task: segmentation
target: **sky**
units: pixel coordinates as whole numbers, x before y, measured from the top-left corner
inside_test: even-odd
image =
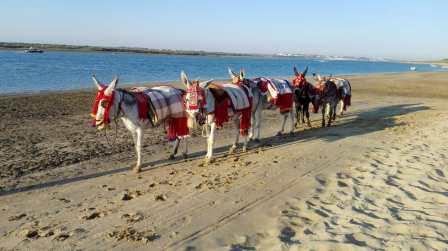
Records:
[[[315,0],[279,0],[275,1],[235,0],[218,1],[208,0],[135,0],[131,1],[107,0],[73,0],[69,1],[47,0],[0,0],[0,41],[13,42],[30,42],[109,46],[122,46],[167,49],[197,50],[250,53],[299,53],[329,55],[379,57],[398,59],[434,59],[448,58],[448,0],[382,0],[370,1],[348,0],[331,1]]]

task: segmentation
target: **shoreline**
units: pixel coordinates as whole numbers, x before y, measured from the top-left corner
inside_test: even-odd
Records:
[[[4,93],[0,92],[0,98],[7,97],[25,97],[42,95],[57,94],[70,94],[82,92],[90,92],[95,90],[92,83],[92,87],[88,87],[76,89],[45,90],[37,91],[29,91],[20,93],[18,92],[10,92]],[[342,74],[332,75],[335,77],[344,77],[348,78],[357,77],[366,77],[385,76],[389,75],[394,76],[402,74],[424,74],[441,73],[448,72],[448,67],[446,71],[422,72],[393,72],[371,73],[366,73]],[[174,80],[172,81],[169,80],[165,81],[147,81],[131,83],[119,83],[119,87],[128,88],[139,86],[169,85],[173,85],[177,87],[183,88],[179,80]],[[273,78],[286,79],[288,80],[292,79],[292,76],[287,77],[281,76],[270,76]],[[214,79],[214,81],[222,82],[225,81],[231,81],[228,79]],[[313,81],[311,77],[309,80]]]

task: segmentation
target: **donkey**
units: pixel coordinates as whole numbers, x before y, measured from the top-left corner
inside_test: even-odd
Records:
[[[339,100],[339,96],[337,87],[335,83],[331,81],[331,77],[325,77],[323,78],[319,75],[313,74],[317,83],[310,91],[314,93],[311,100],[314,108],[314,112],[317,113],[319,109],[319,106],[322,106],[322,127],[325,127],[325,117],[328,116],[328,120],[327,127],[331,126],[331,121],[336,119],[336,107]]]
[[[335,83],[338,89],[339,99],[338,105],[339,109],[338,113],[341,117],[343,114],[351,104],[351,97],[352,95],[351,86],[350,82],[346,79],[333,77],[330,80]]]
[[[244,85],[251,90],[252,96],[251,120],[251,127],[249,131],[249,141],[255,140],[256,144],[260,142],[261,126],[261,118],[263,106],[263,100],[264,95],[258,86],[257,83],[252,80],[245,77],[245,73],[243,69],[241,69],[238,75],[229,68],[228,67],[228,72],[230,76],[232,83],[238,85]]]
[[[298,128],[300,123],[305,124],[305,116],[307,119],[307,126],[311,128],[312,126],[310,120],[309,105],[311,102],[311,90],[313,87],[306,79],[306,75],[308,71],[308,67],[307,66],[303,72],[299,72],[295,65],[293,68],[295,76],[293,80],[294,92],[294,97],[296,112],[296,122],[295,127]]]
[[[256,104],[256,108],[254,116],[258,122],[253,124],[251,131],[251,139],[255,138],[255,140],[259,142],[261,122],[261,112],[264,107],[271,107],[273,106],[279,108],[280,114],[282,114],[283,118],[280,130],[276,134],[278,137],[284,133],[287,119],[290,118],[291,125],[289,133],[292,134],[294,130],[293,101],[293,88],[289,81],[281,79],[273,79],[260,77],[248,81],[254,86],[253,90],[254,100],[259,100]],[[269,105],[265,104],[269,102]]]
[[[107,129],[111,121],[116,121],[120,118],[126,127],[131,133],[134,143],[137,156],[137,163],[133,170],[136,174],[141,171],[141,150],[143,138],[143,132],[144,128],[156,126],[158,125],[153,123],[155,114],[150,112],[146,114],[146,118],[142,119],[142,109],[141,104],[138,99],[140,93],[130,91],[116,88],[118,81],[118,77],[114,78],[109,85],[100,84],[94,74],[92,78],[98,90],[95,101],[92,108],[92,116],[94,119],[94,126],[99,130]],[[183,154],[186,159],[188,152],[188,145],[187,141],[188,131],[188,127],[183,133],[173,132],[174,140],[173,152],[170,156],[171,160],[177,153],[181,138],[185,138],[185,148]],[[174,96],[180,94],[182,90],[167,86],[149,88],[155,91]],[[172,118],[170,116],[158,122],[159,125],[167,121]],[[183,98],[179,97],[181,103]],[[181,112],[184,113],[183,109]],[[185,124],[186,126],[186,117]]]
[[[200,125],[205,126],[207,134],[207,153],[205,157],[205,164],[207,165],[213,161],[213,147],[216,128],[221,126],[231,118],[235,126],[235,141],[228,151],[231,155],[236,149],[239,142],[240,133],[244,139],[243,152],[247,150],[247,137],[250,126],[252,109],[251,101],[252,97],[250,87],[241,83],[233,84],[215,84],[212,80],[201,82],[197,81],[191,82],[185,72],[181,71],[181,82],[187,87],[187,92],[185,97],[186,109],[189,119],[189,124]]]

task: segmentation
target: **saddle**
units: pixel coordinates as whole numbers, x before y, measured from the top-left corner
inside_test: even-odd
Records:
[[[215,99],[216,104],[220,104],[224,101],[229,99],[229,95],[227,93],[222,87],[222,86],[218,84],[213,83],[209,85],[209,89],[214,97]]]

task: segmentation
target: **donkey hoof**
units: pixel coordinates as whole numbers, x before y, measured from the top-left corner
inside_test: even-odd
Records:
[[[183,153],[183,155],[182,153],[183,159],[188,159],[188,154],[187,153]]]
[[[236,146],[232,146],[229,150],[228,153],[229,155],[234,153],[236,149]]]
[[[140,166],[136,166],[132,169],[133,173],[137,174],[141,172],[141,167]]]
[[[170,160],[174,160],[175,159],[175,155],[174,154],[170,154],[168,159]]]
[[[295,135],[294,134],[294,131],[290,131],[289,134],[291,136]]]
[[[284,134],[281,132],[279,132],[275,135],[278,136],[282,136]]]
[[[204,166],[208,166],[210,164],[214,162],[214,160],[215,159],[211,158],[206,157],[204,161]]]

